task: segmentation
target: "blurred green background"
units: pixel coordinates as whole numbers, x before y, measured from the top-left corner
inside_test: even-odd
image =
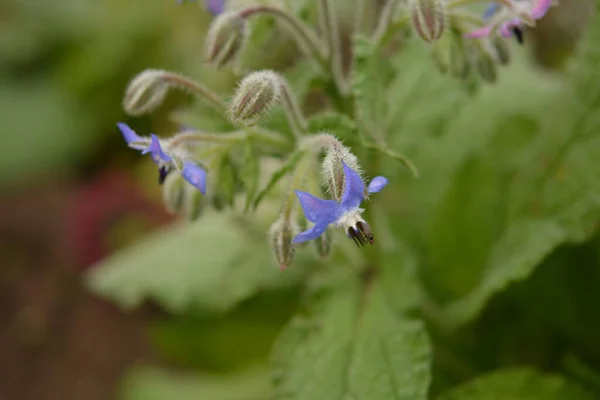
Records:
[[[203,80],[216,89],[231,84],[231,74],[219,73],[202,63],[203,38],[212,17],[196,4],[177,5],[174,0],[4,0],[0,5],[0,120],[2,124],[0,168],[0,247],[1,251],[0,288],[0,399],[111,399],[123,394],[129,399],[193,398],[200,391],[210,400],[212,387],[231,387],[230,399],[243,398],[240,393],[268,393],[266,374],[259,366],[246,370],[230,384],[221,377],[192,378],[173,377],[149,368],[131,369],[141,363],[216,372],[237,370],[237,366],[259,365],[266,359],[273,340],[296,306],[298,292],[283,290],[248,301],[225,318],[196,314],[173,319],[166,310],[150,303],[128,313],[89,294],[81,282],[81,274],[94,263],[148,233],[176,220],[163,210],[154,165],[126,147],[114,124],[123,120],[142,132],[169,128],[167,112],[186,103],[185,95],[172,95],[164,108],[150,118],[127,119],[121,108],[122,95],[128,80],[145,68],[172,69]],[[561,69],[577,37],[590,1],[562,0],[562,6],[545,19],[530,41],[531,56],[547,67]],[[270,65],[285,64],[289,54],[275,52]]]

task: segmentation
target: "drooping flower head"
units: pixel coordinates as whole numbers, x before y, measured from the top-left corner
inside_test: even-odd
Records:
[[[519,42],[523,41],[522,30],[525,26],[535,26],[536,21],[544,17],[550,8],[555,4],[555,0],[517,0],[512,2],[512,6],[508,7],[497,3],[491,3],[484,12],[483,16],[485,20],[489,22],[488,24],[465,35],[470,38],[479,38],[489,36],[497,31],[504,37],[508,37],[514,34]]]
[[[299,243],[315,239],[322,235],[331,224],[342,228],[347,234],[349,238],[353,239],[358,246],[375,243],[372,231],[361,215],[364,210],[359,206],[368,194],[379,192],[388,182],[387,178],[380,176],[374,178],[367,187],[359,174],[343,162],[344,180],[344,189],[340,201],[320,199],[307,192],[295,191],[307,220],[315,224],[311,228],[297,235],[294,239],[294,243]]]
[[[149,154],[159,170],[159,183],[162,184],[169,173],[174,170],[179,171],[184,179],[199,190],[203,195],[206,194],[206,182],[207,174],[205,170],[194,162],[187,158],[187,154],[172,146],[168,140],[161,140],[155,134],[151,134],[150,138],[140,136],[125,123],[118,123],[117,125],[129,147],[141,151],[142,154]],[[179,168],[179,164],[183,164],[183,168]]]

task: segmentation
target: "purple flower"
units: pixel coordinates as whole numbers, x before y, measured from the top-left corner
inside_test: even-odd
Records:
[[[150,138],[140,136],[125,123],[116,123],[129,147],[140,150],[142,154],[150,154],[152,159],[159,168],[159,182],[161,185],[171,171],[180,169],[176,161],[176,157],[164,149],[159,138],[155,134],[151,134]],[[206,178],[207,174],[205,170],[192,161],[187,159],[179,161],[183,163],[183,169],[180,171],[183,178],[198,189],[203,195],[206,194]],[[167,141],[167,146],[164,148],[169,148]]]
[[[188,182],[194,186],[204,195],[206,194],[206,182],[207,174],[205,170],[200,167],[196,164],[190,161],[185,161],[181,173],[184,179]]]
[[[211,14],[216,16],[220,14],[224,11],[225,5],[226,0],[206,0],[204,1],[205,7]],[[177,0],[177,3],[181,4],[186,0]]]
[[[496,3],[491,3],[484,12],[483,16],[485,20],[491,20],[489,24],[466,34],[470,38],[478,38],[490,36],[494,31],[498,30],[501,36],[508,37],[514,34],[521,43],[522,41],[522,34],[521,29],[525,26],[534,26],[536,21],[543,18],[553,4],[554,0],[528,0],[526,1],[519,1],[513,2],[513,8],[503,7]]]
[[[293,243],[299,243],[316,239],[324,233],[329,225],[333,224],[344,229],[349,238],[353,239],[357,245],[363,246],[367,243],[374,244],[374,238],[369,226],[362,218],[361,214],[364,210],[359,207],[367,193],[377,193],[388,184],[387,178],[381,176],[375,177],[365,190],[365,184],[359,174],[342,162],[343,166],[345,187],[340,202],[320,199],[307,192],[295,191],[300,201],[304,214],[308,221],[314,223],[313,227],[299,234],[294,238]]]

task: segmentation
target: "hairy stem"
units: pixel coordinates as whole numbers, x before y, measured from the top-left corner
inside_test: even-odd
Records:
[[[366,18],[369,2],[372,0],[356,0],[355,5],[354,34],[363,34],[366,30]]]
[[[272,6],[252,6],[240,11],[239,14],[240,17],[246,19],[254,15],[271,15],[285,22],[290,28],[299,45],[307,51],[309,55],[313,57],[325,70],[328,66],[326,57],[324,53],[322,44],[311,28],[298,19],[294,16],[283,10]]]
[[[307,122],[294,94],[284,78],[280,77],[279,87],[280,89],[281,98],[293,135],[298,139],[304,135],[308,128]]]
[[[288,139],[274,132],[260,128],[248,128],[247,130],[243,130],[226,133],[211,133],[192,130],[183,132],[178,134],[172,138],[170,144],[173,146],[181,145],[182,143],[197,142],[230,143],[240,142],[247,139],[254,139],[262,143],[281,148],[289,147],[289,143]]]
[[[319,19],[321,27],[326,38],[328,54],[328,59],[329,67],[339,92],[343,95],[348,93],[349,86],[345,80],[343,71],[342,58],[342,52],[339,27],[337,18],[333,10],[331,0],[319,0]]]
[[[190,91],[199,97],[205,100],[217,111],[226,116],[227,114],[227,105],[218,95],[203,85],[187,77],[174,73],[169,72],[164,74],[162,80],[168,84],[186,89]]]
[[[297,164],[291,179],[289,192],[284,201],[282,208],[282,214],[285,219],[289,219],[291,217],[294,207],[296,197],[294,191],[294,190],[299,188],[310,172],[314,155],[309,152],[305,152],[301,157]]]
[[[399,0],[388,0],[385,5],[382,11],[375,31],[372,36],[373,43],[379,43],[388,31],[390,26],[396,9],[400,2]]]

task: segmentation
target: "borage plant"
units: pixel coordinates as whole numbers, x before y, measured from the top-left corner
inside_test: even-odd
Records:
[[[598,342],[584,346],[585,336],[565,328],[566,313],[541,317],[529,308],[542,283],[532,274],[565,245],[593,240],[600,217],[600,163],[587,163],[600,155],[599,121],[591,111],[600,104],[600,85],[593,75],[600,65],[600,54],[593,42],[600,39],[600,20],[596,19],[564,77],[542,74],[519,53],[510,55],[555,3],[550,0],[500,0],[478,13],[479,0],[388,0],[379,10],[373,1],[359,0],[352,6],[356,17],[351,29],[341,18],[349,4],[330,0],[241,2],[206,1],[204,5],[215,16],[205,40],[206,62],[233,72],[240,82],[229,100],[206,85],[174,72],[147,69],[131,81],[124,98],[124,109],[133,116],[154,112],[172,87],[193,93],[199,102],[190,110],[173,116],[181,131],[171,136],[140,136],[124,123],[117,124],[129,147],[148,153],[156,164],[167,208],[197,221],[160,234],[110,260],[91,274],[93,288],[129,307],[150,296],[174,314],[194,310],[206,315],[234,310],[240,303],[283,290],[304,293],[300,308],[279,337],[272,354],[273,386],[266,391],[280,398],[315,399],[476,399],[491,395],[495,398],[594,398],[590,375],[600,356]],[[246,70],[280,40],[288,44],[277,49],[297,51],[287,69]],[[515,340],[514,330],[535,343],[540,328],[567,342],[561,349],[550,339],[532,353],[528,340]],[[500,311],[518,305],[514,323],[485,305],[494,298]],[[568,354],[587,375],[556,361]],[[533,334],[521,320],[536,320]],[[557,373],[543,373],[544,368],[571,375],[572,381]],[[599,324],[581,330],[600,332]],[[373,29],[368,16],[377,11]],[[342,44],[351,36],[350,51]],[[266,266],[275,263],[284,273]]]

